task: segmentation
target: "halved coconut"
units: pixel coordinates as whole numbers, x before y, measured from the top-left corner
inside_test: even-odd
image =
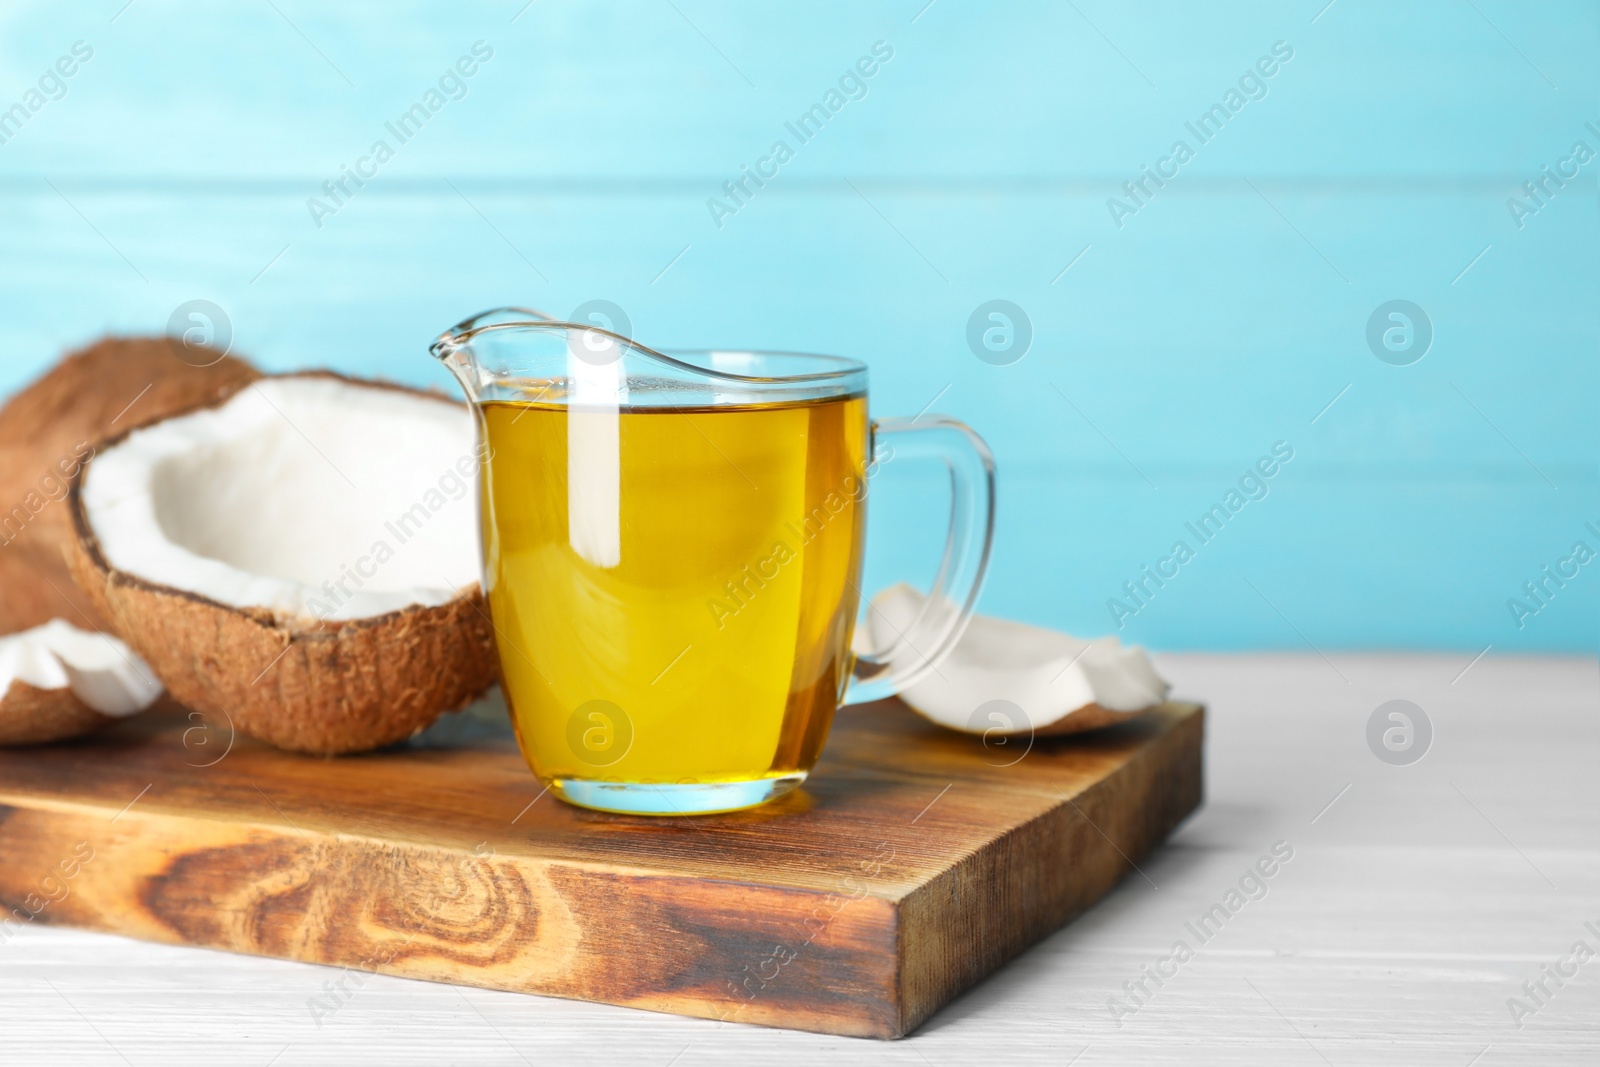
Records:
[[[1137,716],[1165,700],[1171,687],[1158,675],[1145,650],[1108,636],[1087,641],[1059,632],[1008,620],[976,615],[954,647],[935,670],[901,694],[901,699],[927,718],[951,729],[986,735],[1061,735],[1099,728]],[[903,582],[882,591],[872,598],[867,630],[876,647],[893,649],[897,644],[907,656],[916,653],[899,639],[913,627],[928,599]],[[954,611],[947,601],[942,609]]]
[[[42,743],[76,736],[150,707],[163,690],[151,671],[126,645],[111,635],[82,631],[58,618],[38,627],[0,638],[0,745]]]
[[[71,561],[74,577],[120,635],[147,659],[178,701],[198,711],[226,713],[242,731],[287,749],[326,754],[364,750],[402,740],[481,695],[497,678],[492,630],[478,584],[475,487],[477,455],[473,422],[465,406],[432,394],[320,373],[261,379],[226,400],[137,429],[102,444],[75,481],[68,500],[76,531]]]

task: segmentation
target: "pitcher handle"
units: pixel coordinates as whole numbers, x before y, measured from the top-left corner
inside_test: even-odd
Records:
[[[960,421],[942,415],[925,415],[912,419],[873,420],[870,454],[875,455],[881,437],[892,437],[893,458],[937,458],[944,462],[951,476],[952,510],[947,540],[937,576],[918,616],[886,648],[856,655],[852,675],[841,704],[856,704],[887,698],[907,689],[936,669],[940,660],[954,647],[972,618],[992,549],[996,487],[994,459],[987,445],[977,433]]]

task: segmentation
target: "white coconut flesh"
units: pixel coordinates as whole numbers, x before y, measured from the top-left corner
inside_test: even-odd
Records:
[[[1025,721],[1016,723],[1016,732],[1042,731],[1085,706],[1096,705],[1108,711],[1134,713],[1163,702],[1171,687],[1159,676],[1143,647],[1122,645],[1115,636],[1084,640],[1056,631],[977,614],[938,668],[901,694],[901,699],[932,721],[960,731],[982,733],[993,729],[993,720],[974,713],[991,701],[1007,701],[1021,711]],[[891,664],[900,655],[916,656],[900,638],[910,633],[927,599],[910,585],[900,584],[884,590],[872,599],[867,625],[874,647],[890,649]]]
[[[224,403],[141,428],[93,458],[82,485],[82,507],[106,563],[113,569],[237,608],[266,609],[282,619],[339,622],[447,603],[478,582],[475,429],[466,407],[422,394],[316,376],[265,379],[245,388]]]
[[[0,696],[4,696],[17,681],[42,690],[69,690],[85,705],[107,717],[124,717],[142,711],[153,703],[164,689],[149,667],[121,641],[109,635],[80,630],[59,618],[39,626],[0,638]]]

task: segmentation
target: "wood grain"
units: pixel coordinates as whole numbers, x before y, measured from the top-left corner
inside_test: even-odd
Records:
[[[842,715],[822,765],[804,789],[760,811],[658,820],[581,811],[542,795],[502,725],[464,719],[405,746],[331,761],[282,752],[229,733],[226,724],[154,715],[68,745],[0,753],[0,899],[12,921],[67,925],[343,967],[326,998],[330,1012],[374,972],[604,1002],[710,1018],[862,1036],[902,1037],[958,993],[1091,905],[1200,802],[1201,708],[1170,704],[1132,723],[1087,736],[1037,743],[1019,760],[933,726],[892,701]],[[89,850],[68,880],[61,862]]]

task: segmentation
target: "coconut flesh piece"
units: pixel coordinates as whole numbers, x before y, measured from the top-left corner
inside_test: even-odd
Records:
[[[193,593],[235,609],[260,609],[300,626],[369,618],[415,606],[442,606],[478,581],[475,498],[476,452],[474,427],[467,408],[423,394],[317,375],[265,379],[241,390],[226,402],[139,429],[101,452],[85,472],[81,504],[109,567],[155,584]]]
[[[0,637],[0,744],[25,744],[55,741],[81,734],[148,708],[160,695],[163,688],[151,671],[124,643],[109,635],[80,630],[59,618],[34,628]]]
[[[1064,633],[976,614],[955,646],[933,672],[899,695],[909,706],[936,723],[960,731],[981,734],[1064,734],[1095,728],[1135,716],[1164,701],[1171,687],[1155,670],[1146,651],[1109,636],[1086,641]],[[915,657],[918,653],[902,644],[898,655],[893,649],[922,613],[927,598],[904,583],[883,590],[872,599],[867,628],[875,648],[888,648],[891,664],[900,655]],[[947,601],[933,610],[955,611]],[[1015,707],[995,706],[1001,700]]]
[[[124,643],[111,635],[80,630],[60,618],[29,630],[0,637],[0,697],[7,693],[17,681],[41,690],[68,690],[91,710],[110,718],[126,717],[148,708],[163,690],[148,667]]]

